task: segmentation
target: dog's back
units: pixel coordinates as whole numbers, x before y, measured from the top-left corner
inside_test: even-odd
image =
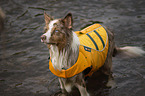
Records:
[[[105,29],[102,25],[98,24],[94,24],[90,26],[80,31],[78,31],[74,32],[78,35],[79,39],[81,45],[91,48],[98,51],[103,51],[106,46],[106,45],[108,41],[108,35]]]
[[[109,40],[108,42],[108,36],[107,32],[103,26],[99,24],[94,24],[90,26],[80,31],[78,31],[74,32],[78,35],[80,43],[80,46],[83,47],[78,50],[83,54],[86,59],[89,64],[90,62],[91,67],[91,71],[86,74],[86,76],[90,76],[97,70],[101,67],[102,67],[105,62],[107,56],[109,44],[108,45]],[[77,58],[80,59],[82,58]]]

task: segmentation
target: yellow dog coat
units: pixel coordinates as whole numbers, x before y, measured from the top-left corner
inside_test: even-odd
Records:
[[[79,74],[79,73],[84,71],[85,69],[90,67],[92,68],[91,71],[85,76],[90,76],[104,64],[107,56],[108,50],[108,45],[109,47],[108,40],[108,35],[105,29],[102,25],[98,24],[94,24],[90,26],[80,31],[78,31],[74,32],[78,35],[80,43],[79,50],[79,54],[78,59],[74,65],[68,69],[65,70],[63,69],[60,71],[56,69],[57,70],[55,70],[51,61],[50,59],[49,62],[49,68],[51,72],[55,75],[59,77],[65,78],[69,78],[75,76],[73,75]]]

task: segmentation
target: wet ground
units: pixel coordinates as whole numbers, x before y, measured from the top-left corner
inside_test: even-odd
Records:
[[[85,26],[96,22],[100,23],[110,28],[115,34],[115,41],[118,46],[127,46],[125,45],[139,46],[145,48],[145,0],[0,0],[0,5],[6,14],[5,26],[5,30],[0,33],[0,92],[0,96],[49,96],[59,91],[60,90],[57,78],[48,70],[48,59],[49,54],[48,50],[46,46],[40,42],[40,37],[43,31],[44,23],[44,19],[43,14],[44,10],[49,14],[55,17],[59,18],[64,16],[68,12],[72,12],[74,20],[74,30],[79,30]],[[140,58],[128,59],[113,58],[113,73],[116,84],[116,87],[112,89],[100,86],[98,82],[92,82],[89,87],[89,92],[91,92],[96,96],[145,96],[145,56]]]

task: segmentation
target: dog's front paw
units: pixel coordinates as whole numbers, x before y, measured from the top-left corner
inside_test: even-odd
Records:
[[[112,79],[110,79],[106,85],[108,87],[115,88],[116,86],[116,84],[114,80]]]

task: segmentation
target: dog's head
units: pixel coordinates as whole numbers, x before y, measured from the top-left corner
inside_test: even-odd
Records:
[[[44,12],[45,24],[44,33],[41,37],[41,42],[42,42],[48,45],[55,45],[59,46],[63,48],[65,46],[66,46],[67,43],[71,41],[72,33],[72,24],[73,26],[72,14],[70,13],[67,14],[64,18],[60,19],[54,19],[48,15]]]

